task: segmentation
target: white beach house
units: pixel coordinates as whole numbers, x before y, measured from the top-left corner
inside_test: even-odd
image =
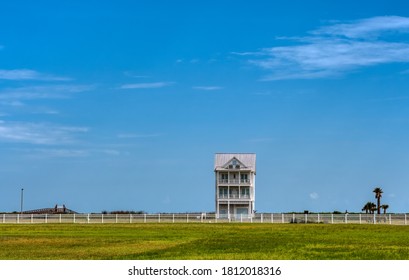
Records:
[[[252,153],[216,153],[215,156],[214,168],[215,176],[215,189],[216,215],[219,217],[225,217],[250,215],[254,214],[255,206],[255,186],[256,164],[256,154]]]

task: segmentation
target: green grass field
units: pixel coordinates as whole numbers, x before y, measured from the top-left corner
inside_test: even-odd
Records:
[[[335,225],[313,224],[101,224],[48,224],[20,225],[0,224],[0,259],[24,260],[29,259],[73,259],[77,260],[96,259],[204,259],[218,260],[225,259],[255,260],[262,259],[313,260],[336,259],[364,259],[368,260],[409,259],[409,226],[373,225]]]

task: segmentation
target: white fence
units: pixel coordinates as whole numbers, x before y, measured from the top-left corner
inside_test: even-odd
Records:
[[[90,223],[94,224],[113,223],[306,223],[341,224],[381,224],[408,225],[407,214],[318,214],[320,213],[308,214],[274,213],[259,213],[252,215],[219,215],[204,213],[195,214],[193,213],[181,214],[176,214],[0,214],[0,223],[7,224],[73,223],[84,224]]]

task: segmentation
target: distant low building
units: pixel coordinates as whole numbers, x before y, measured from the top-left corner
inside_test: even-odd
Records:
[[[252,215],[255,211],[255,186],[256,164],[256,154],[252,153],[216,153],[214,167],[215,177],[216,215],[221,216],[229,217],[232,215]]]
[[[65,205],[59,206],[60,205],[55,205],[55,207],[51,208],[45,208],[32,210],[24,211],[23,214],[75,214],[78,213],[68,208],[67,209]]]

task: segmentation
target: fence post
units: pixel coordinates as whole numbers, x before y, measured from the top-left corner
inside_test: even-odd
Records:
[[[87,223],[90,223],[90,214],[88,212],[87,217]]]
[[[389,216],[389,224],[392,224],[392,217],[390,213]]]
[[[373,217],[373,221],[375,225],[376,223],[376,214],[374,212]]]
[[[45,223],[48,223],[48,216],[49,215],[45,214]]]
[[[104,221],[104,214],[101,214],[101,222],[103,225]]]
[[[5,214],[3,214],[3,225],[5,222]]]
[[[132,214],[130,214],[129,221],[131,224],[132,222]]]
[[[284,213],[282,213],[282,223],[284,223]]]
[[[332,212],[331,217],[331,223],[334,224],[334,215]]]
[[[118,223],[118,214],[115,214],[115,223]]]
[[[33,224],[33,214],[31,214],[31,224]]]
[[[271,223],[274,223],[274,220],[273,213],[271,213]]]
[[[320,214],[318,213],[317,215],[318,223],[320,223]]]
[[[189,214],[187,212],[186,220],[188,224],[189,222]]]
[[[75,225],[76,221],[76,214],[74,212],[73,217],[73,222]]]
[[[59,223],[63,222],[62,221],[62,214],[59,214]]]
[[[172,217],[172,223],[176,222],[175,221],[175,214],[173,214]]]
[[[253,223],[253,217],[254,216],[250,215],[250,222]]]
[[[19,219],[20,221],[20,217],[18,213],[17,215],[17,223],[20,223]]]
[[[345,224],[348,224],[348,220],[347,215],[349,214],[345,213]]]
[[[158,223],[162,222],[161,221],[160,213],[158,213]]]
[[[407,216],[406,212],[404,216],[405,220],[405,225],[407,225]]]
[[[242,218],[242,214],[240,214],[240,222],[242,223],[243,222]]]
[[[263,213],[261,213],[261,223],[263,223]]]

